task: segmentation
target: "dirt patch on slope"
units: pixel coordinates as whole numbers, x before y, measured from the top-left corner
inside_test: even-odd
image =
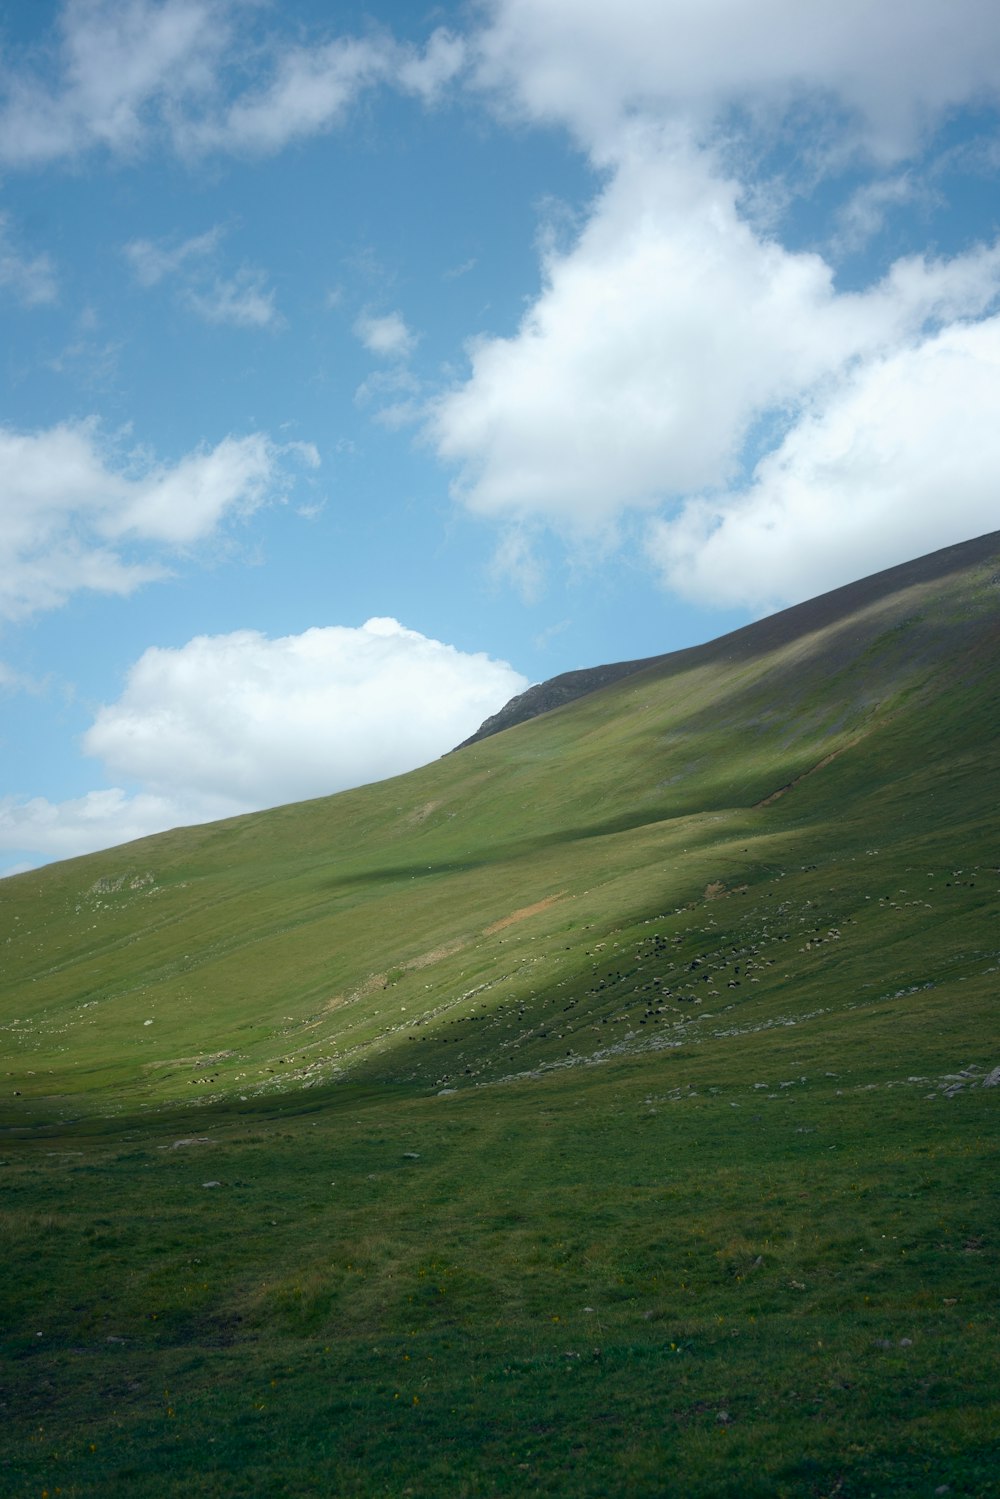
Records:
[[[527,907],[519,909],[484,929],[484,935],[491,936],[497,932],[543,911],[552,905],[564,896],[567,892],[561,891]]]

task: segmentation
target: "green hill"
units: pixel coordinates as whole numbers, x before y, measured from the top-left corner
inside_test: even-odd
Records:
[[[908,1494],[996,1492],[996,1115],[1000,745],[1000,533],[854,584],[696,649],[665,656],[409,775],[334,797],[166,834],[0,883],[0,1225],[9,1273],[0,1300],[0,1491],[16,1493],[285,1494]]]

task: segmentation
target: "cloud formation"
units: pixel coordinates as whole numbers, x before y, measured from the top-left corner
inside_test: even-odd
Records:
[[[140,285],[152,287],[213,255],[218,247],[223,232],[219,225],[209,230],[173,246],[141,238],[130,241],[123,246],[123,253]]]
[[[258,267],[246,264],[230,276],[217,272],[218,250],[225,231],[217,224],[212,229],[177,244],[139,238],[123,245],[123,253],[137,282],[148,289],[170,279],[180,280],[180,301],[206,322],[237,327],[276,330],[284,326],[284,320],[275,303],[275,292],[267,283],[266,273]]]
[[[381,316],[364,313],[355,322],[353,331],[367,350],[377,356],[392,359],[407,359],[417,344],[417,337],[407,326],[402,316],[398,311]]]
[[[324,45],[277,47],[270,76],[212,114],[187,120],[177,131],[178,144],[187,152],[223,151],[256,155],[273,155],[297,140],[328,132],[342,123],[348,111],[363,92],[377,85],[394,87],[431,104],[464,64],[465,44],[442,28],[434,32],[423,50],[397,43],[387,32],[364,38],[340,37]]]
[[[650,528],[648,549],[672,590],[701,604],[743,605],[761,613],[782,603],[802,601],[857,575],[856,560],[861,555],[869,572],[997,528],[1000,519],[1000,316],[977,323],[955,323],[939,333],[852,368],[834,390],[805,413],[775,450],[762,459],[747,490],[690,500],[675,518],[655,522]]]
[[[9,215],[0,211],[0,285],[26,307],[32,307],[50,304],[56,301],[58,296],[58,284],[54,266],[48,254],[25,256],[19,252],[10,228]]]
[[[243,267],[231,277],[217,277],[203,287],[189,286],[184,293],[184,301],[198,315],[209,323],[239,327],[276,330],[284,326],[284,320],[276,305],[274,289],[267,286],[265,272],[255,267]]]
[[[0,851],[33,850],[33,861],[14,864],[0,869],[0,878],[33,867],[39,856],[49,859],[62,859],[131,841],[177,825],[176,807],[165,799],[142,794],[130,796],[119,788],[97,791],[59,803],[40,797],[22,800],[12,796],[0,797]]]
[[[68,0],[60,12],[49,56],[27,60],[11,58],[0,75],[0,162],[16,167],[33,166],[103,148],[117,155],[131,155],[143,148],[154,123],[181,119],[216,88],[217,72],[230,36],[229,5],[198,0]]]
[[[479,653],[467,653],[408,629],[392,618],[372,618],[359,628],[327,627],[273,640],[253,630],[193,639],[178,650],[150,648],[134,663],[119,701],[101,708],[83,741],[86,752],[102,761],[109,775],[142,788],[134,795],[115,787],[56,805],[44,799],[0,801],[0,849],[34,848],[53,858],[83,852],[170,827],[332,793],[409,770],[446,753],[529,683],[506,663]]]
[[[431,405],[426,430],[440,457],[457,471],[453,493],[466,508],[503,526],[497,560],[519,584],[532,565],[531,534],[546,526],[577,545],[612,547],[639,517],[667,586],[722,605],[787,602],[795,540],[809,545],[807,490],[776,503],[779,467],[806,475],[821,433],[837,430],[856,390],[871,382],[916,419],[911,380],[916,367],[945,379],[946,364],[929,353],[995,311],[1000,287],[1000,243],[982,244],[950,258],[901,258],[860,291],[839,290],[832,255],[788,249],[753,210],[766,186],[754,179],[754,161],[793,127],[806,139],[812,180],[852,164],[859,184],[841,214],[833,251],[856,249],[880,229],[884,216],[930,192],[908,165],[955,106],[1000,103],[996,11],[990,0],[917,0],[900,11],[856,1],[822,9],[776,0],[749,8],[742,0],[626,0],[613,8],[594,0],[494,0],[476,43],[474,80],[503,116],[567,127],[604,180],[571,244],[543,237],[541,288],[513,337],[482,337],[469,345],[469,374]],[[866,469],[825,506],[817,468],[816,530],[825,534],[824,587],[884,564],[887,541],[861,516],[903,513],[894,495],[910,467],[892,462],[903,434],[878,423],[867,428]],[[1000,481],[986,432],[972,446],[988,470],[967,505],[947,506],[965,471],[945,453],[914,491],[907,533],[940,545],[997,523],[981,496]],[[726,564],[728,539],[765,512],[768,495],[772,522],[754,529],[753,582]],[[994,425],[985,406],[974,404],[975,420]]]
[[[1000,70],[994,0],[909,0],[904,8],[846,0],[836,5],[805,6],[795,0],[631,0],[492,0],[489,23],[477,40],[477,78],[508,109],[532,119],[567,124],[596,155],[613,155],[625,120],[637,116],[690,124],[702,140],[736,109],[745,111],[757,127],[802,107],[828,112],[832,101],[837,109],[841,136],[887,161],[906,155],[927,126],[957,104],[999,96]]]
[[[512,338],[483,339],[470,349],[471,376],[437,403],[429,427],[441,456],[462,469],[455,492],[473,512],[501,520],[542,521],[570,535],[601,533],[630,509],[645,509],[733,481],[753,425],[779,411],[785,423],[800,403],[860,358],[876,357],[917,335],[927,324],[984,313],[1000,292],[1000,245],[937,263],[917,258],[900,261],[868,293],[837,293],[831,268],[817,253],[793,253],[755,231],[740,214],[740,185],[713,172],[712,158],[670,138],[637,131],[632,149],[597,200],[575,244],[545,255],[543,290]]]
[[[362,92],[376,86],[391,87],[432,104],[465,64],[465,41],[440,27],[422,47],[397,42],[388,32],[292,44],[276,32],[250,40],[235,23],[248,9],[236,0],[65,0],[47,56],[11,60],[0,72],[0,164],[28,168],[101,148],[117,156],[134,156],[159,139],[188,157],[214,152],[266,155],[338,126]]]
[[[315,449],[304,445],[279,445],[262,435],[226,438],[211,448],[200,448],[173,464],[158,463],[138,451],[122,451],[104,438],[95,420],[28,433],[0,427],[0,618],[15,620],[62,604],[81,588],[123,595],[164,574],[171,550],[204,541],[231,518],[248,514],[289,487],[291,463],[319,464]]]

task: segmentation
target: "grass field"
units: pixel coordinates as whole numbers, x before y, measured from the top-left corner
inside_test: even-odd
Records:
[[[1000,537],[670,660],[407,776],[332,798],[147,840],[0,883],[0,1244],[0,1492],[13,1495],[553,1494],[866,1496],[998,1493],[997,1149],[1000,959]]]

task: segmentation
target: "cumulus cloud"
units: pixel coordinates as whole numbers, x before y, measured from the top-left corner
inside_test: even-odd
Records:
[[[856,367],[806,411],[777,448],[760,461],[751,485],[743,492],[692,499],[673,519],[655,521],[649,534],[649,551],[674,591],[700,602],[760,610],[807,598],[858,576],[857,557],[872,571],[997,528],[1000,517],[1000,316],[957,325]]]
[[[714,171],[711,157],[670,135],[638,130],[574,245],[546,252],[542,292],[511,338],[482,339],[470,349],[470,377],[436,402],[429,429],[441,457],[460,466],[457,495],[477,514],[520,522],[540,520],[573,535],[606,532],[628,508],[647,508],[734,480],[746,440],[757,422],[776,412],[784,425],[811,390],[860,358],[878,355],[933,322],[982,314],[1000,293],[1000,247],[980,248],[947,261],[901,260],[867,293],[837,294],[830,266],[818,254],[794,253],[754,231],[740,214],[740,185]]]
[[[180,649],[150,648],[134,663],[119,701],[101,708],[83,741],[86,752],[102,761],[109,775],[142,788],[133,795],[118,787],[56,805],[44,799],[0,801],[0,849],[36,849],[50,858],[85,852],[173,826],[327,794],[413,769],[447,752],[529,683],[511,667],[482,653],[468,653],[408,629],[392,618],[372,618],[360,627],[324,627],[273,640],[253,630],[193,639]]]
[[[211,448],[200,448],[173,464],[159,463],[139,451],[123,452],[104,439],[95,420],[30,433],[0,427],[0,615],[14,620],[59,605],[81,588],[125,595],[165,572],[164,549],[189,546],[210,536],[227,518],[247,514],[288,487],[290,461],[318,464],[316,450],[306,445],[279,445],[262,435],[228,437]]]
[[[24,800],[9,796],[0,798],[0,851],[30,850],[35,858],[8,866],[0,871],[0,878],[32,867],[40,860],[63,859],[126,842],[178,825],[177,807],[166,799],[143,794],[129,795],[120,788],[90,792],[83,796],[59,803],[40,797]]]
[[[229,39],[228,6],[204,0],[67,0],[60,13],[50,54],[40,59],[12,59],[0,73],[0,160],[12,166],[32,166],[102,147],[119,154],[134,153],[145,142],[152,120],[181,116],[215,87],[216,72]]]
[[[476,42],[474,81],[504,114],[568,127],[605,181],[572,244],[542,241],[542,288],[511,338],[483,337],[469,346],[469,375],[433,404],[427,431],[440,457],[457,469],[454,493],[467,508],[502,525],[497,561],[520,587],[539,525],[590,545],[614,546],[624,517],[646,512],[650,550],[670,585],[722,603],[787,600],[795,541],[808,544],[806,491],[791,505],[791,474],[807,474],[820,437],[852,392],[916,369],[944,379],[952,367],[929,353],[995,310],[1000,283],[1000,247],[982,244],[950,258],[906,257],[861,292],[838,291],[832,263],[817,253],[792,252],[762,226],[752,165],[762,146],[806,120],[811,173],[863,163],[867,173],[839,215],[834,251],[863,247],[894,209],[927,199],[928,187],[905,164],[956,106],[995,106],[1000,97],[996,10],[990,0],[917,0],[900,10],[853,0],[825,9],[773,0],[749,8],[742,0],[625,0],[493,0]],[[830,566],[856,575],[887,560],[882,531],[854,524],[847,495],[816,508]],[[902,432],[883,423],[867,427],[866,473],[853,472],[869,514],[901,514],[897,485],[912,473],[905,461],[893,468]],[[929,486],[917,486],[917,533],[939,545],[996,523],[976,484],[946,522]],[[753,533],[754,581],[709,581],[709,558],[721,559],[741,526]],[[987,406],[974,402],[965,426],[996,425]],[[929,468],[942,484],[950,458],[943,428],[932,426],[943,442],[941,460]],[[756,523],[771,504],[771,523]]]
[[[440,27],[422,47],[399,43],[388,33],[290,43],[279,34],[251,34],[248,23],[256,7],[229,0],[65,0],[46,55],[14,59],[0,69],[0,162],[23,168],[103,148],[117,155],[135,155],[154,138],[165,139],[187,156],[212,151],[271,155],[294,141],[336,128],[363,91],[382,84],[432,103],[465,64],[465,41]]]
[[[101,710],[85,738],[85,749],[102,760],[111,773],[172,794],[191,789],[248,807],[312,796],[401,772],[449,750],[527,683],[509,666],[481,654],[468,655],[386,618],[372,618],[359,628],[327,627],[273,640],[249,629],[218,637],[198,637],[179,650],[148,649],[131,670],[122,699]]]
[[[268,83],[239,97],[216,116],[187,123],[180,136],[185,147],[201,151],[221,149],[272,155],[295,139],[327,131],[340,122],[351,104],[364,89],[384,80],[391,71],[391,49],[384,42],[346,37],[317,48],[293,47],[280,54]]]
[[[968,99],[996,98],[1000,87],[1000,62],[994,0],[909,0],[905,7],[871,5],[870,0],[842,0],[838,5],[808,6],[792,0],[654,0],[492,0],[490,23],[478,38],[477,81],[522,115],[567,124],[591,150],[613,150],[624,119],[636,113],[693,122],[700,134],[712,133],[720,117],[737,107],[756,115],[779,115],[804,102],[838,107],[852,136],[886,161],[906,154],[929,121]]]
[[[462,72],[466,64],[468,47],[465,40],[442,27],[435,30],[423,51],[412,47],[400,49],[397,53],[396,69],[398,85],[402,90],[417,95],[427,104],[436,102],[450,83]]]
[[[179,133],[180,145],[191,151],[223,150],[258,155],[274,154],[296,140],[328,132],[342,122],[350,108],[364,91],[382,83],[418,96],[426,103],[432,103],[465,63],[465,42],[439,27],[423,50],[396,42],[387,32],[362,38],[340,37],[325,44],[279,48],[270,78],[242,94],[215,115],[187,122]]]
[[[405,359],[412,353],[417,341],[416,337],[407,326],[401,314],[397,311],[381,316],[363,314],[355,321],[354,330],[356,335],[368,351],[378,356],[393,359]]]

